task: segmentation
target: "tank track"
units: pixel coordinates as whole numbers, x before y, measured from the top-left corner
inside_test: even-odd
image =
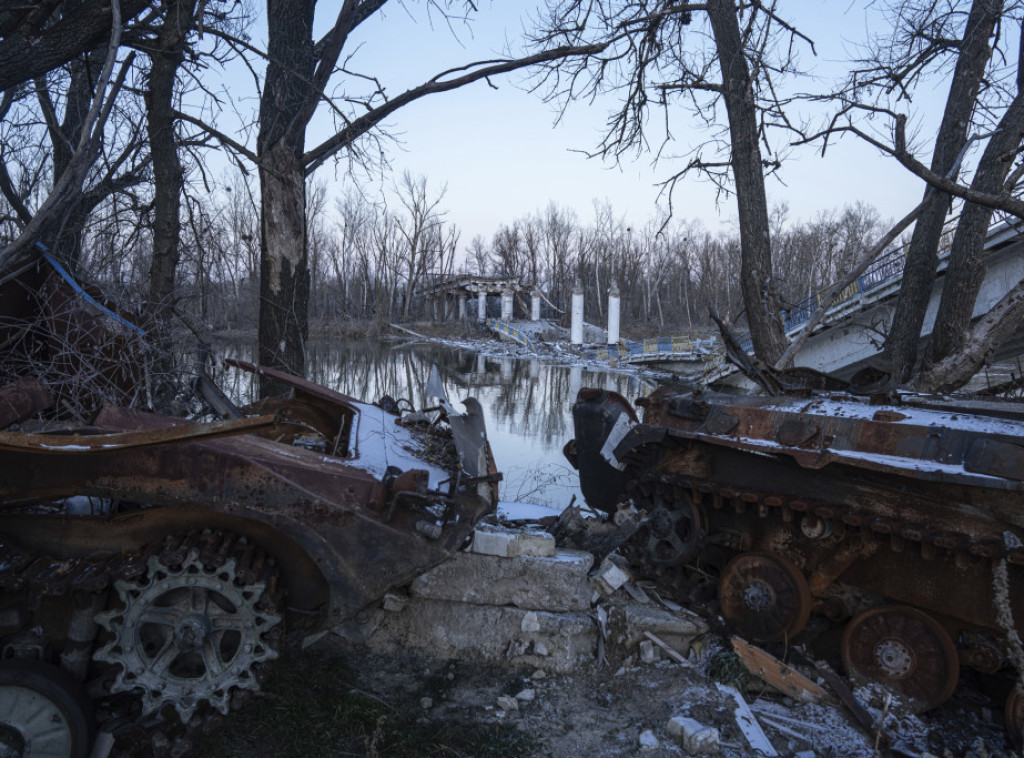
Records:
[[[842,537],[848,531],[866,531],[882,539],[894,553],[917,549],[924,560],[932,560],[942,551],[953,555],[958,567],[982,560],[998,561],[1004,559],[1011,565],[1024,566],[1024,546],[1008,546],[1005,541],[976,539],[972,535],[905,522],[864,508],[830,504],[783,496],[776,493],[746,489],[742,490],[674,475],[650,474],[630,482],[626,494],[635,500],[645,496],[644,488],[654,485],[668,485],[676,488],[709,513],[729,508],[737,515],[753,513],[760,519],[776,519],[799,530],[799,519],[809,515],[830,522],[835,536]],[[722,545],[735,550],[748,549],[740,542],[729,543]]]
[[[234,533],[221,530],[196,529],[186,532],[169,535],[161,542],[153,543],[139,552],[97,558],[90,556],[60,559],[40,551],[22,548],[8,541],[0,533],[0,591],[25,592],[31,597],[56,597],[80,591],[94,593],[109,589],[116,580],[132,581],[146,576],[150,559],[155,557],[168,568],[179,568],[191,550],[195,549],[203,565],[209,568],[219,568],[232,558],[236,559],[236,580],[243,584],[267,581],[262,610],[276,613],[280,594],[274,561],[262,547],[247,542]]]

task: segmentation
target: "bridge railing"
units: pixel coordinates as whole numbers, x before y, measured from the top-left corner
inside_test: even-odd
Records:
[[[638,358],[659,355],[703,355],[712,353],[719,345],[715,338],[694,340],[687,336],[660,336],[634,341],[624,341],[616,345],[587,350],[587,356],[592,359],[599,360]]]
[[[495,331],[508,336],[515,341],[524,346],[531,349],[533,348],[533,342],[529,334],[512,326],[506,322],[497,319],[489,318],[486,322],[488,327]]]

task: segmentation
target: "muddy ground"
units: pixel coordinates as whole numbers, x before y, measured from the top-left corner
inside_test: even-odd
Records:
[[[743,689],[761,726],[779,756],[870,756],[874,755],[1009,756],[999,702],[973,683],[961,687],[950,702],[929,714],[914,717],[895,704],[885,711],[883,691],[860,688],[856,693],[883,730],[862,731],[838,702],[797,703],[742,672],[718,635],[708,636],[692,668],[668,661],[644,665],[630,659],[616,669],[585,662],[574,675],[555,676],[542,670],[520,671],[464,663],[373,655],[332,635],[297,656],[281,661],[259,697],[202,737],[195,754],[206,756],[518,756],[615,757],[641,754],[652,757],[688,755],[666,732],[670,718],[681,714],[718,729],[723,756],[756,756],[734,720],[735,703],[716,686],[716,678]],[[643,739],[658,746],[645,749]]]

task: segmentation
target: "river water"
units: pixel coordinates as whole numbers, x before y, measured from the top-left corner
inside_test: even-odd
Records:
[[[573,435],[572,404],[580,387],[599,387],[618,392],[632,401],[657,387],[651,378],[634,373],[588,366],[561,364],[544,359],[485,355],[471,348],[424,342],[397,344],[374,342],[347,342],[318,345],[310,356],[308,371],[310,380],[365,401],[374,402],[384,395],[411,400],[416,408],[428,406],[425,389],[432,365],[436,365],[450,401],[460,410],[460,401],[469,395],[477,398],[484,409],[488,436],[499,471],[505,475],[500,490],[500,500],[540,504],[561,510],[575,497],[582,502],[577,476],[560,451]],[[227,392],[237,400],[248,402],[251,398],[251,383],[247,373],[230,371],[219,380]],[[233,348],[221,354],[252,360],[245,349]]]

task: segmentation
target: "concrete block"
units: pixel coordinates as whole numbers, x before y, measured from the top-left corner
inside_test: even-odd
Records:
[[[531,530],[525,530],[520,533],[518,543],[518,555],[523,556],[546,557],[551,557],[555,555],[556,549],[556,545],[554,536],[546,532],[535,531]]]
[[[589,615],[525,610],[510,606],[477,605],[413,597],[403,613],[381,613],[378,626],[363,643],[376,652],[413,654],[442,659],[454,658],[477,662],[508,664],[533,668],[541,667],[550,672],[571,673],[582,663],[593,660],[597,646],[597,626]]]
[[[692,755],[717,755],[720,751],[720,735],[716,728],[705,726],[694,719],[682,716],[674,716],[669,721],[667,727],[667,733],[685,750]]]
[[[486,529],[481,524],[474,532],[473,541],[470,549],[473,553],[503,557],[510,557],[514,555],[515,545],[518,539],[518,534],[509,530]]]
[[[594,557],[588,552],[558,549],[552,557],[519,556],[507,558],[463,552],[454,554],[451,559],[418,577],[411,584],[410,591],[413,596],[441,600],[489,605],[512,605],[527,609],[558,612],[589,610],[591,591],[586,581]]]
[[[661,650],[649,640],[642,640],[639,644],[641,662],[648,664],[657,663],[660,659]]]
[[[630,580],[630,575],[615,563],[608,558],[605,558],[596,572],[593,577],[595,589],[602,594],[609,595],[613,593],[625,584]]]
[[[553,556],[556,548],[553,536],[541,531],[521,529],[510,529],[481,523],[475,530],[471,549],[473,553],[503,557],[527,556],[548,557]]]
[[[706,622],[699,616],[685,609],[674,613],[654,606],[635,604],[625,604],[608,606],[608,639],[609,647],[617,647],[625,651],[631,651],[645,641],[645,632],[650,632],[666,643],[684,657],[688,655],[690,644],[695,638],[706,633],[708,629]]]

